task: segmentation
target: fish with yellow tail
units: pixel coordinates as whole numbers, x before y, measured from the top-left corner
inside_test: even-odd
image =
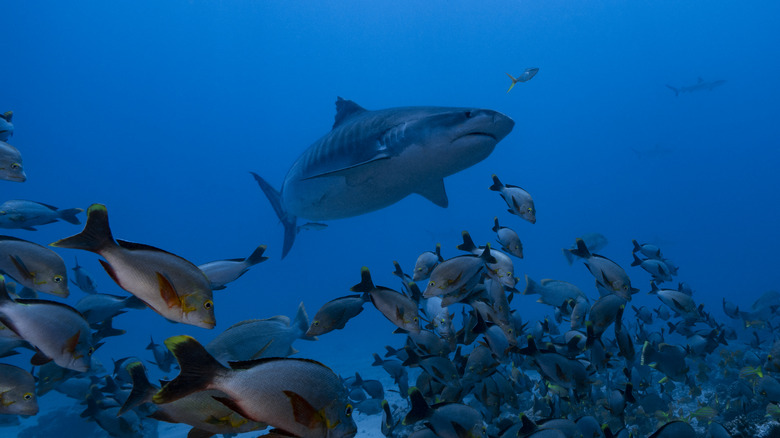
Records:
[[[212,290],[208,279],[198,267],[181,257],[149,245],[114,239],[109,226],[107,210],[103,204],[94,204],[87,210],[87,222],[83,231],[76,235],[54,242],[51,246],[65,248],[80,249],[93,252],[105,258],[100,263],[112,279],[121,287],[143,301],[160,315],[172,321],[210,329],[216,325],[212,297]]]
[[[229,368],[222,365],[194,338],[187,336],[174,336],[164,342],[179,362],[181,373],[153,396],[153,401],[158,404],[170,403],[196,392],[208,389],[222,391],[225,395],[216,399],[243,417],[253,421],[266,423],[275,428],[266,436],[279,437],[322,438],[350,438],[356,435],[357,427],[352,416],[352,406],[348,403],[347,392],[338,375],[321,363],[312,360],[287,358],[267,358],[231,363]]]
[[[521,75],[516,78],[511,75],[512,74],[506,73],[506,75],[511,79],[512,83],[507,91],[508,94],[517,82],[526,82],[535,76],[539,69],[540,68],[527,68]]]

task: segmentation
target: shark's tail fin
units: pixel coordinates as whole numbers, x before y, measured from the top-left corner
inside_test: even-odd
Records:
[[[678,89],[667,84],[666,87],[667,87],[672,90],[675,94],[675,96],[679,96],[679,89]]]
[[[290,250],[294,242],[297,232],[296,217],[289,214],[283,207],[281,199],[281,193],[275,189],[261,177],[253,172],[249,172],[252,174],[271,204],[279,219],[284,226],[284,240],[283,244],[282,259],[286,256]]]
[[[507,91],[507,94],[513,88],[518,81],[518,80],[508,73],[505,74],[513,81]]]

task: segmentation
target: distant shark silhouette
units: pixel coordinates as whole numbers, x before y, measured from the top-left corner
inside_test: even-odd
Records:
[[[713,89],[722,85],[727,81],[725,80],[717,80],[710,82],[706,82],[700,76],[697,83],[693,85],[676,88],[668,84],[665,86],[675,92],[675,96],[679,96],[680,93],[700,91],[705,90],[712,91]]]
[[[369,111],[354,102],[339,97],[336,103],[337,111],[332,130],[313,144],[298,157],[286,175],[279,192],[257,174],[253,174],[285,228],[282,257],[286,256],[292,246],[297,233],[297,217],[320,221],[356,216],[387,207],[415,192],[441,207],[449,205],[443,178],[465,169],[488,157],[498,142],[511,132],[515,123],[508,117],[493,110],[470,108],[427,107],[404,107]]]

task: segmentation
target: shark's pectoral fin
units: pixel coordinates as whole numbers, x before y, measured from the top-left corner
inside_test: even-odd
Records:
[[[448,206],[448,199],[445,188],[443,179],[438,179],[424,184],[414,191],[440,207],[445,208]]]

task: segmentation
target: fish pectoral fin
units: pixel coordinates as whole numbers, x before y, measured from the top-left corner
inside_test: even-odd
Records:
[[[284,393],[288,398],[292,408],[295,421],[310,429],[320,428],[327,422],[322,412],[317,410],[306,400],[298,394],[292,391],[285,390]]]
[[[156,272],[159,288],[160,294],[166,304],[169,308],[178,307],[182,307],[182,302],[175,289],[168,278],[163,274]]]
[[[38,366],[43,365],[52,361],[52,358],[50,358],[43,353],[39,350],[36,350],[36,352],[30,360],[30,364]]]
[[[260,358],[263,353],[269,348],[274,341],[274,339],[271,339],[270,341],[266,343],[263,347],[254,354],[253,354],[251,358],[252,360]]]
[[[18,255],[9,255],[10,258],[13,264],[25,279],[29,280],[33,280],[35,276],[32,272],[29,271],[24,263]]]
[[[211,396],[213,398],[221,403],[233,411],[237,413],[243,417],[247,418],[251,420],[252,418],[231,398],[225,397]]]
[[[79,338],[80,340],[81,331],[79,330],[65,342],[63,350],[65,352],[72,354],[76,351],[76,347],[78,346]]]
[[[448,207],[448,199],[445,188],[443,179],[438,179],[422,185],[414,192],[424,197],[438,206],[444,208]]]

